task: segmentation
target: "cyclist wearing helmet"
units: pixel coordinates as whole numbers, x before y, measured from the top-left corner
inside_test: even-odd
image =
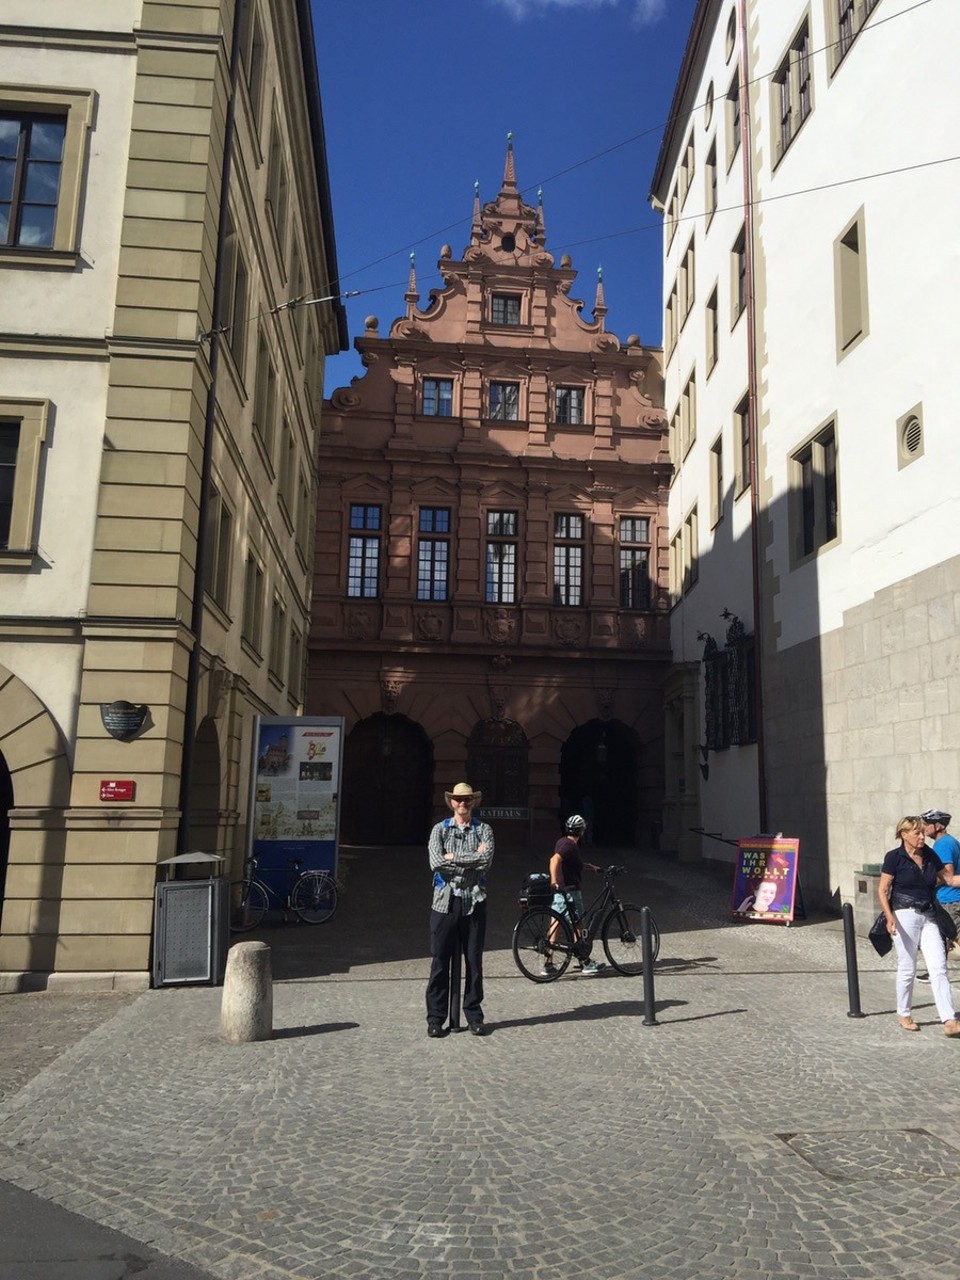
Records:
[[[948,813],[938,809],[930,809],[921,814],[924,833],[944,867],[945,879],[937,891],[937,897],[960,931],[960,842],[946,831],[952,816]]]
[[[584,862],[579,845],[587,829],[587,820],[577,813],[567,819],[565,825],[565,835],[556,843],[549,867],[551,883],[555,891],[553,910],[559,914],[566,915],[574,926],[574,938],[579,937],[579,929],[575,923],[583,916],[583,901],[581,889],[582,871],[586,869],[599,874],[600,868],[592,863]],[[600,966],[590,960],[580,963],[578,968],[586,977],[598,974]],[[552,966],[550,957],[546,957],[544,968],[548,973]]]

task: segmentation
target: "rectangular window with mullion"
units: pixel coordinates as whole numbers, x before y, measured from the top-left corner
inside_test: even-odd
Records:
[[[489,415],[492,420],[509,421],[515,421],[519,419],[520,386],[516,383],[502,382],[491,382],[489,392]]]
[[[485,598],[487,603],[512,604],[516,602],[517,584],[517,513],[513,511],[489,511],[486,518],[487,540],[485,561],[486,573],[486,583]]]
[[[352,504],[350,508],[350,529],[368,531],[352,534],[349,539],[348,555],[347,595],[351,598],[376,598],[379,592],[380,536],[382,513],[380,506],[360,504]]]
[[[13,509],[14,487],[20,436],[20,424],[15,421],[0,422],[0,550],[6,550],[9,545]]]
[[[422,414],[426,416],[453,417],[453,379],[433,378],[424,378],[422,384]]]
[[[515,327],[521,324],[521,299],[519,295],[505,294],[493,294],[491,300],[491,319],[493,324]]]
[[[648,517],[624,517],[619,520],[619,538],[620,542],[619,567],[620,606],[625,609],[646,610],[650,608],[651,589],[649,576],[650,536],[650,522]]]
[[[421,537],[418,544],[417,600],[444,601],[448,599],[449,589],[449,538],[436,536]],[[422,507],[419,514],[419,531],[421,535],[439,535],[450,534],[450,509]]]
[[[579,606],[583,604],[584,516],[577,514],[557,513],[554,517],[554,547],[553,566],[554,570],[553,601],[556,606]]]
[[[13,112],[0,112],[0,245],[39,248],[53,248],[66,128],[66,118],[42,114],[24,114]]]
[[[567,425],[582,425],[584,421],[584,387],[557,387],[555,394],[555,420],[558,424]]]

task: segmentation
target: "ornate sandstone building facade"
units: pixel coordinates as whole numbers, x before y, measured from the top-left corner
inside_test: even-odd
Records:
[[[669,663],[665,489],[670,475],[659,351],[607,333],[602,282],[589,322],[571,292],[576,275],[566,254],[557,264],[546,248],[543,209],[523,202],[509,149],[500,193],[491,204],[475,199],[469,244],[459,261],[445,245],[438,263],[443,283],[421,307],[412,265],[404,313],[383,337],[373,316],[356,343],[367,372],[333,394],[324,411],[312,628],[309,641],[307,712],[342,714],[347,722],[341,838],[352,843],[419,843],[443,805],[443,789],[464,777],[480,789],[501,838],[515,843],[551,837],[565,813],[586,809],[599,844],[648,843],[658,837],[663,777],[662,685]]]

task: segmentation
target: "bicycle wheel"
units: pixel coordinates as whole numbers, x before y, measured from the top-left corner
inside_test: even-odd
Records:
[[[564,973],[570,962],[573,946],[571,931],[563,917],[547,909],[534,909],[523,914],[515,927],[512,942],[512,952],[517,967],[526,978],[538,983],[553,981]],[[547,960],[552,952],[552,965],[547,969]]]
[[[320,924],[329,920],[336,910],[338,902],[338,892],[335,881],[325,872],[307,871],[297,880],[292,891],[290,902],[292,908],[302,921],[308,924]]]
[[[266,889],[258,881],[241,881],[230,884],[230,927],[232,932],[245,932],[256,928],[261,922],[268,908],[268,897]]]
[[[636,975],[642,973],[641,908],[631,904],[624,904],[619,908],[614,908],[607,916],[602,925],[602,941],[604,950],[611,965],[619,972],[626,975]],[[651,914],[650,921],[651,931],[652,956],[655,961],[659,951],[660,940],[658,928]]]

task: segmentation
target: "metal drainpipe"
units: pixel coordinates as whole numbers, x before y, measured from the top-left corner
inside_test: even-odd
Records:
[[[209,516],[213,440],[215,431],[217,397],[216,390],[220,354],[224,273],[224,247],[234,138],[234,120],[238,76],[242,6],[250,0],[235,0],[230,60],[230,92],[227,105],[220,196],[209,355],[210,378],[206,400],[196,552],[191,622],[193,645],[189,656],[185,702],[180,785],[180,817],[177,835],[177,852],[185,852],[189,825],[190,782],[193,766],[200,675],[201,639],[204,608],[205,576],[204,554]]]
[[[754,638],[754,674],[756,714],[759,824],[761,833],[767,831],[767,789],[766,785],[763,674],[759,477],[758,460],[757,329],[755,293],[754,215],[752,169],[752,149],[747,38],[747,0],[738,0],[740,48],[739,65],[742,168],[743,175],[744,234],[748,377],[748,412],[753,612]]]

